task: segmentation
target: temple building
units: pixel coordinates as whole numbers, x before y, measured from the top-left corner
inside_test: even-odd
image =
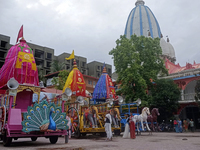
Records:
[[[181,67],[179,64],[175,64],[176,60],[175,51],[172,45],[170,42],[168,36],[166,40],[164,39],[158,21],[153,13],[149,7],[144,4],[146,3],[142,0],[137,0],[135,4],[135,6],[131,11],[126,22],[124,34],[126,35],[126,37],[130,39],[131,35],[137,34],[135,35],[140,36],[142,36],[154,38],[160,38],[160,44],[162,51],[162,56],[161,56],[164,60],[165,61],[165,65],[168,70],[169,75],[165,77],[161,77],[164,78],[169,79],[173,79],[176,84],[181,88],[181,96],[179,100],[180,106],[178,110],[177,114],[175,114],[176,117],[182,119],[193,119],[195,123],[196,128],[200,128],[200,110],[196,102],[194,97],[195,95],[195,87],[197,82],[200,78],[200,63],[197,64],[194,60],[194,64],[186,63],[186,66]],[[116,73],[113,73],[113,77],[117,78],[117,77]]]

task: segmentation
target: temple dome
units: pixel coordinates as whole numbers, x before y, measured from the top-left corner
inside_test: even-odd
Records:
[[[167,43],[169,50],[170,56],[171,58],[175,58],[175,51],[172,45],[171,44],[170,42],[169,44],[169,39],[167,39]]]
[[[167,38],[167,43],[162,36],[161,34],[160,44],[162,51],[162,55],[163,57],[168,59],[169,60],[174,63],[176,61],[175,52],[174,48],[173,47],[169,42],[169,38]]]
[[[149,7],[144,5],[146,3],[142,0],[137,0],[135,4],[136,6],[136,7],[132,9],[127,20],[126,26],[124,35],[125,34],[127,38],[128,38],[132,37],[130,36],[135,34],[138,36],[143,36],[141,35],[148,37],[148,32],[150,32],[152,38],[156,38],[157,37],[161,38],[161,32],[160,27],[157,20],[152,12]]]
[[[160,40],[160,44],[162,51],[162,55],[169,56],[170,54],[169,48],[167,43],[164,39],[163,36]]]

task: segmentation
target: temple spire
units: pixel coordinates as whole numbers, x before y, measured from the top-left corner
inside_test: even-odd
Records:
[[[135,4],[136,6],[140,5],[144,5],[146,3],[142,0],[137,0]]]

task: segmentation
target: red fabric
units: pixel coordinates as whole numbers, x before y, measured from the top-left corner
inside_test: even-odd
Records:
[[[19,38],[23,37],[23,25],[22,25],[19,31],[16,43],[18,42]]]
[[[0,94],[5,94],[6,92],[6,90],[0,90]]]
[[[135,133],[135,125],[134,121],[131,121],[130,124],[130,135],[131,139],[135,139],[136,138]]]
[[[174,125],[178,124],[176,120],[174,120]]]
[[[115,99],[115,93],[116,95],[115,90],[115,89],[112,81],[108,74],[106,74],[106,82],[107,94],[107,98],[111,97],[110,96],[111,94],[114,99]]]
[[[76,91],[76,96],[81,96],[86,97],[86,92],[85,94],[86,89],[86,85],[82,74],[78,69],[75,69],[74,72],[73,80],[71,86],[71,88],[72,92]]]

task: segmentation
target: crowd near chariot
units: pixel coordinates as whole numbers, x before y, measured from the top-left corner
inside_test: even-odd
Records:
[[[107,73],[104,65],[103,72],[96,85],[91,98],[87,98],[86,93],[86,85],[82,73],[78,70],[74,56],[69,56],[74,60],[73,69],[69,74],[61,95],[57,94],[53,99],[47,99],[46,95],[42,97],[42,90],[44,87],[39,86],[38,73],[32,49],[27,44],[23,36],[20,41],[16,45],[12,46],[8,52],[5,62],[0,71],[0,140],[2,140],[4,146],[9,146],[12,142],[12,140],[16,140],[19,138],[29,138],[33,141],[36,141],[38,137],[44,137],[49,139],[50,143],[55,144],[60,136],[65,136],[66,140],[71,130],[72,136],[78,138],[87,134],[94,134],[102,136],[106,136],[105,127],[105,117],[107,112],[109,111],[112,119],[111,130],[115,135],[120,135],[124,130],[126,122],[125,115],[131,113],[135,115],[131,119],[137,127],[136,131],[144,130],[143,123],[145,120],[148,130],[150,131],[147,121],[147,115],[150,115],[149,108],[146,107],[142,109],[142,115],[139,114],[139,106],[142,100],[138,99],[135,103],[125,104],[122,97],[116,95],[114,86],[111,79]],[[151,115],[150,121],[155,121]]]

